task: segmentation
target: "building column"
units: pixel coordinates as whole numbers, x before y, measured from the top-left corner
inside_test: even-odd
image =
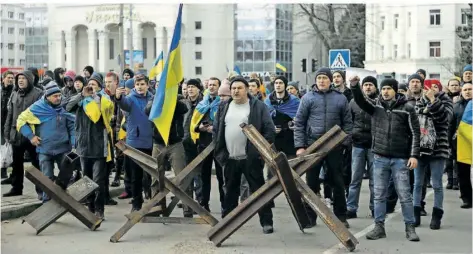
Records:
[[[65,66],[67,70],[73,70],[77,72],[75,64],[76,56],[76,40],[77,32],[78,31],[75,30],[68,32],[65,33],[66,50],[65,48],[66,53],[66,57]]]
[[[101,71],[104,69],[98,66],[97,65],[97,53],[96,55],[97,47],[96,43],[97,37],[97,31],[94,29],[89,29],[88,38],[88,63],[95,68],[94,69],[94,70]],[[82,68],[84,67],[79,67]]]
[[[50,52],[55,52],[57,48],[58,49],[59,49],[57,53],[56,54],[56,60],[54,64],[54,65],[49,64],[48,68],[52,70],[58,67],[64,67],[65,65],[65,46],[64,48],[65,42],[65,33],[62,29],[58,34],[59,40],[59,42],[53,42],[51,43]]]
[[[133,49],[136,50],[142,50],[142,44],[143,30],[141,27],[141,23],[135,22],[133,25]]]
[[[105,70],[106,66],[107,59],[108,53],[108,48],[106,43],[108,40],[108,31],[104,30],[103,30],[99,32],[98,31],[99,46],[99,63],[98,65],[101,70]]]
[[[159,37],[161,37],[161,47],[163,51],[166,58],[169,50],[168,39],[168,28],[164,27],[161,27],[161,32]],[[157,44],[159,44],[158,42]]]

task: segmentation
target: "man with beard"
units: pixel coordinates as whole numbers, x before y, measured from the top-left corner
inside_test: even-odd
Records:
[[[67,112],[61,105],[61,91],[55,82],[51,81],[45,88],[44,96],[19,115],[17,122],[17,130],[24,136],[34,145],[39,156],[40,169],[44,175],[53,181],[54,175],[54,162],[58,165],[60,173],[56,183],[65,190],[73,171],[67,168],[62,168],[63,162],[75,143],[75,130],[74,132],[75,116]],[[45,192],[43,194],[43,203],[50,199]]]
[[[30,71],[25,71],[15,76],[15,86],[9,101],[7,105],[8,113],[4,129],[4,139],[12,145],[13,151],[13,158],[11,179],[12,189],[3,195],[3,197],[17,196],[22,195],[24,176],[24,155],[27,150],[32,160],[32,164],[38,169],[40,168],[35,147],[31,143],[30,141],[23,136],[17,130],[17,120],[19,115],[36,101],[43,95],[43,91],[33,86],[34,76]],[[42,199],[42,192],[39,188],[35,188],[39,199]],[[8,180],[9,179],[5,179],[4,182]]]
[[[2,75],[1,96],[1,124],[0,129],[2,134],[4,131],[4,127],[8,113],[8,110],[7,105],[13,90],[14,80],[14,76],[13,72],[9,71],[5,71]],[[4,179],[8,177],[7,172],[7,168],[2,168],[1,171],[1,178]],[[5,145],[5,139],[3,135],[1,135],[1,145]]]
[[[364,172],[366,167],[368,168],[369,181],[370,199],[369,208],[373,218],[374,216],[374,209],[373,198],[374,200],[373,163],[374,160],[371,148],[372,144],[371,125],[371,115],[361,109],[355,101],[351,100],[349,105],[352,115],[353,122],[352,143],[352,173],[351,182],[349,186],[349,193],[347,199],[347,219],[357,218],[357,212],[358,208],[360,191]],[[365,96],[373,100],[377,97],[377,79],[371,76],[367,76],[362,81],[362,90]]]

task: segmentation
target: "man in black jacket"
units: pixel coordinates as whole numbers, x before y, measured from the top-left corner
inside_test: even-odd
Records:
[[[447,184],[446,189],[448,189],[459,190],[457,166],[454,159],[449,158],[446,162],[446,167],[445,171],[447,172]],[[460,80],[456,78],[452,78],[448,81],[447,86],[448,92],[447,94],[450,99],[455,103],[457,99],[460,95],[461,89],[460,84]],[[452,141],[450,139],[451,138],[449,135],[450,148],[451,149],[453,149],[452,145],[453,145]],[[449,128],[453,127],[451,126],[451,124]]]
[[[245,123],[253,125],[265,138],[269,143],[273,143],[275,138],[275,127],[270,117],[269,112],[265,104],[249,94],[249,83],[242,77],[235,77],[230,84],[232,98],[227,101],[220,103],[218,110],[213,123],[213,130],[215,145],[215,159],[224,167],[225,191],[224,205],[222,217],[228,215],[233,209],[237,207],[242,173],[244,174],[249,184],[251,192],[254,192],[264,184],[263,167],[259,154],[255,147],[249,142],[241,129],[240,124]],[[266,204],[263,208],[258,211],[261,225],[265,234],[273,233],[273,224],[271,208]]]
[[[161,135],[153,123],[153,147],[152,156],[156,158],[161,153],[165,161],[157,162],[161,164],[169,162],[176,176],[186,167],[186,160],[184,147],[182,143],[182,137],[179,136],[178,129],[182,127],[182,123],[177,120],[188,111],[186,104],[183,100],[184,98],[179,94],[178,97],[171,125],[167,147]],[[192,217],[193,215],[192,211],[187,205],[183,205],[183,209],[184,217]],[[153,102],[151,99],[148,103],[145,109],[145,114],[149,116]],[[192,196],[191,188],[189,187],[186,191],[187,195]]]
[[[17,74],[15,78],[15,86],[7,105],[8,112],[4,128],[4,139],[12,145],[13,153],[13,159],[11,179],[12,189],[2,196],[6,197],[22,195],[24,176],[24,157],[25,151],[28,151],[33,165],[38,169],[40,169],[36,149],[27,138],[17,131],[17,120],[19,115],[35,102],[43,96],[43,91],[38,88],[34,87],[34,76],[31,71],[24,71],[24,72]],[[39,188],[35,188],[40,200],[42,197],[42,192]]]
[[[354,100],[351,100],[349,105],[352,115],[353,122],[352,141],[352,173],[351,182],[349,186],[349,193],[347,199],[347,218],[357,218],[357,212],[361,187],[365,168],[368,166],[370,198],[369,208],[374,218],[374,207],[373,200],[374,196],[373,185],[373,154],[371,148],[372,139],[371,130],[371,116],[359,107]],[[377,82],[376,77],[368,76],[363,79],[362,84],[363,93],[371,99],[375,99],[378,95],[377,90]]]
[[[12,93],[14,85],[14,76],[13,72],[9,71],[7,71],[2,74],[1,97],[1,125],[0,127],[1,133],[5,132],[4,131],[4,127],[8,113],[8,107],[7,109],[8,102]],[[1,178],[3,179],[8,177],[7,172],[7,168],[2,168],[1,171]],[[5,145],[5,139],[2,135],[1,140],[1,145]],[[9,181],[10,181],[11,184],[11,178]]]
[[[386,237],[384,225],[386,213],[386,202],[389,179],[392,174],[399,197],[406,226],[406,238],[410,241],[420,241],[415,231],[415,225],[414,211],[411,192],[410,193],[409,171],[417,167],[417,159],[420,154],[420,129],[418,119],[414,109],[407,101],[404,95],[396,93],[398,88],[398,82],[394,79],[384,79],[381,84],[381,96],[374,100],[367,98],[361,90],[359,83],[359,77],[355,76],[350,79],[352,91],[354,95],[354,99],[358,106],[372,116],[372,150],[374,154],[374,204],[375,228],[365,236],[367,239],[374,240]]]

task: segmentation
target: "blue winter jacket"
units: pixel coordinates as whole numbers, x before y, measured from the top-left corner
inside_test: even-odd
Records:
[[[138,94],[134,88],[127,97],[122,96],[116,100],[120,108],[125,111],[129,113],[126,119],[127,124],[126,127],[127,134],[126,137],[126,143],[132,147],[136,148],[145,149],[152,149],[153,143],[153,129],[152,122],[148,118],[144,111],[148,101],[154,100],[151,92],[147,92],[146,96]]]
[[[332,128],[333,126],[338,125],[346,133],[350,135],[352,131],[353,125],[350,109],[346,97],[338,91],[332,88],[325,92],[319,91],[315,85],[313,91],[309,92],[302,97],[298,111],[294,120],[295,125],[294,134],[294,144],[296,149],[308,147]],[[343,144],[348,146],[350,139],[349,139]]]

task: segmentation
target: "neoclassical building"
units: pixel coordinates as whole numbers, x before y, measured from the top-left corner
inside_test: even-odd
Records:
[[[120,5],[85,5],[63,4],[49,4],[48,8],[49,36],[49,68],[63,67],[80,73],[86,65],[90,65],[100,72],[106,72],[112,69],[116,71],[120,70],[119,57],[121,51],[119,43],[119,19]],[[185,77],[192,77],[224,76],[226,72],[226,65],[232,66],[234,61],[234,4],[185,4],[183,10],[181,39],[182,55]],[[128,51],[132,40],[134,50],[143,50],[143,68],[149,70],[157,57],[163,49],[166,58],[172,37],[178,9],[178,4],[132,4],[130,23],[130,4],[124,4],[124,49]]]

